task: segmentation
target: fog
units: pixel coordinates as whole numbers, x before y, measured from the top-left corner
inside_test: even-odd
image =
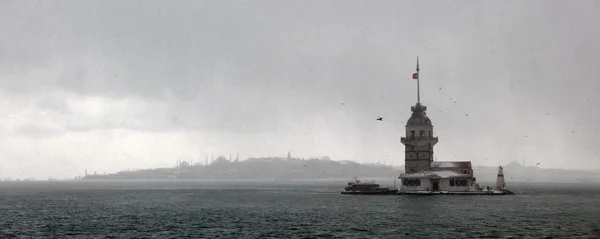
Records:
[[[400,166],[405,158],[400,141],[411,106],[416,103],[416,82],[411,78],[418,55],[421,69],[421,101],[426,107],[440,141],[434,148],[438,161],[471,160],[475,167],[505,165],[514,160],[548,169],[600,169],[598,150],[600,113],[596,109],[599,103],[600,49],[600,4],[596,1],[508,1],[496,2],[464,1],[459,3],[448,1],[308,1],[298,2],[276,1],[1,1],[0,9],[0,178],[23,178],[72,177],[84,174],[84,170],[110,173],[123,170],[174,166],[178,158],[204,159],[206,154],[218,156],[239,153],[240,158],[293,155],[301,158],[328,156],[335,160],[351,160]]]

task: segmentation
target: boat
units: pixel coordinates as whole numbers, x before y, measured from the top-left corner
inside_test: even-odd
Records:
[[[341,194],[346,194],[369,195],[395,195],[399,192],[397,189],[381,188],[379,184],[375,183],[375,181],[370,182],[362,181],[355,177],[354,180],[349,181],[344,191],[341,192]]]

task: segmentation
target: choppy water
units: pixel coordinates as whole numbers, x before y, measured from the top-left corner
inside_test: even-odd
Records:
[[[17,184],[0,183],[0,238],[69,238],[322,238],[529,238],[600,238],[600,185],[577,186],[570,184],[543,185],[539,184],[513,185],[512,189],[522,195],[510,196],[367,196],[343,195],[339,193],[343,185],[337,184],[289,184],[174,182],[85,183],[81,182],[33,182]]]

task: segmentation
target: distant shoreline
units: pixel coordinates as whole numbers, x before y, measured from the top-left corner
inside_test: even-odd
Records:
[[[356,177],[362,180],[369,180],[374,179],[382,183],[393,184],[395,179],[405,170],[401,167],[379,164],[364,164],[348,161],[334,161],[327,157],[306,159],[286,158],[252,158],[240,161],[232,161],[220,157],[211,163],[195,164],[180,163],[177,167],[133,170],[128,170],[110,174],[89,174],[70,179],[58,179],[38,180],[30,178],[17,182],[41,181],[63,181],[114,182],[206,182],[267,183],[290,182],[296,183],[307,182],[337,182],[344,183]],[[546,169],[521,165],[514,161],[507,165],[503,165],[506,182],[541,183],[551,182],[564,183],[600,183],[600,173],[596,171],[566,170],[556,169]],[[497,174],[497,167],[478,166],[473,168],[477,182],[482,183],[495,182]],[[0,182],[16,182],[18,180],[8,180]]]

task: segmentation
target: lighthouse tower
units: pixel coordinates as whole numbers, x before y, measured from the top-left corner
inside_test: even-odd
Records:
[[[416,73],[413,74],[413,79],[417,80],[417,103],[411,107],[412,115],[408,120],[405,127],[406,130],[405,137],[401,137],[401,142],[405,147],[405,173],[407,174],[430,170],[433,160],[433,146],[438,143],[438,138],[433,136],[433,126],[431,120],[428,118],[426,113],[427,107],[420,103],[419,74],[420,69],[418,59],[417,57],[417,64]]]
[[[502,166],[499,166],[498,171],[496,183],[496,190],[503,190],[505,187],[506,186],[503,173],[503,169]]]

